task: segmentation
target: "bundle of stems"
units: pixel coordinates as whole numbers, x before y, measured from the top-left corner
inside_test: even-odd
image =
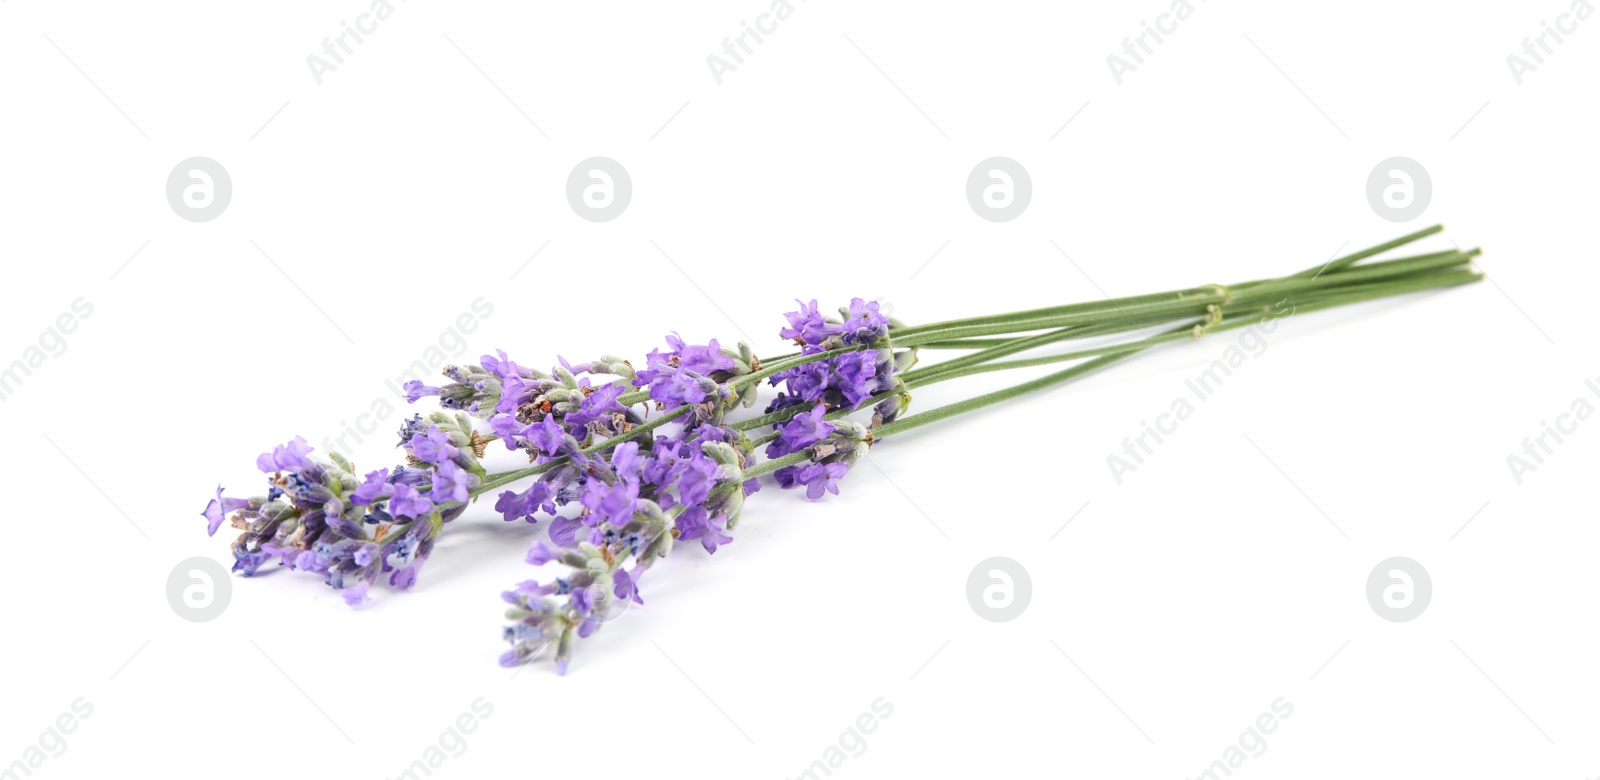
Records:
[[[1207,334],[1251,326],[1262,320],[1476,282],[1484,277],[1471,263],[1482,251],[1453,249],[1362,264],[1365,260],[1441,232],[1444,226],[1435,225],[1285,277],[1195,288],[943,322],[890,331],[895,347],[965,350],[968,354],[907,372],[900,376],[907,390],[983,373],[1077,361],[1083,361],[1059,372],[897,420],[874,431],[879,439],[1066,382],[1159,345],[1198,339]],[[1125,334],[1137,330],[1141,339],[1017,360],[1000,359],[1060,342]]]

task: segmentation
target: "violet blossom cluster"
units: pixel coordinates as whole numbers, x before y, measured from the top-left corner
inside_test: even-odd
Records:
[[[220,486],[204,511],[210,535],[227,520],[241,532],[233,543],[236,572],[252,577],[275,558],[283,567],[322,575],[353,607],[368,600],[368,589],[385,574],[390,585],[403,590],[413,586],[445,523],[464,513],[471,491],[486,474],[478,459],[487,443],[472,427],[467,417],[438,412],[425,421],[419,414],[402,426],[400,446],[407,454],[406,465],[369,472],[361,478],[348,461],[335,452],[327,463],[313,458],[311,447],[300,436],[257,457],[257,467],[268,476],[266,494],[245,499],[227,497]]]
[[[749,425],[727,420],[729,412],[756,404],[761,378],[784,388],[766,410],[777,422],[764,454],[787,462],[771,472],[782,488],[804,488],[808,499],[838,492],[838,482],[872,442],[871,429],[830,412],[854,410],[877,397],[873,426],[894,419],[907,402],[895,376],[913,361],[910,349],[897,354],[889,346],[890,321],[875,304],[857,299],[835,319],[822,316],[814,301],[789,314],[783,334],[802,350],[764,371],[748,345],[689,344],[674,333],[637,368],[618,357],[572,365],[563,359],[548,372],[521,366],[500,350],[472,366],[448,366],[441,385],[407,382],[408,401],[436,396],[443,411],[413,418],[400,432],[407,463],[356,477],[354,467],[335,454],[330,464],[313,460],[303,438],[277,448],[257,462],[270,475],[268,495],[240,500],[218,494],[205,511],[213,533],[228,515],[242,532],[234,545],[235,570],[250,576],[275,557],[283,567],[319,573],[353,605],[366,601],[368,588],[384,573],[395,588],[410,588],[443,528],[480,495],[495,494],[495,509],[505,521],[547,521],[548,542],[535,542],[525,559],[532,565],[559,564],[561,575],[524,581],[501,595],[508,604],[504,666],[542,658],[552,647],[558,671],[565,672],[576,640],[590,636],[621,606],[644,603],[638,588],[644,573],[683,542],[697,542],[709,554],[730,542],[748,496],[759,490]],[[527,468],[490,475],[478,461],[493,441],[528,458]],[[532,477],[520,490],[510,483]]]
[[[831,408],[857,408],[866,401],[894,389],[897,384],[896,375],[910,369],[916,359],[915,349],[895,351],[889,347],[889,331],[894,322],[881,312],[880,303],[857,298],[840,311],[842,320],[825,316],[819,310],[816,301],[801,302],[799,311],[786,313],[789,324],[779,334],[800,346],[802,356],[854,347],[858,349],[828,360],[802,364],[772,376],[770,383],[786,387],[766,408],[769,413],[801,405],[823,404]],[[905,407],[905,394],[898,393],[878,403],[873,421],[874,427],[893,420]]]
[[[593,635],[618,603],[644,603],[638,589],[641,576],[679,541],[697,541],[710,554],[729,542],[747,496],[759,490],[759,481],[742,476],[753,448],[748,436],[727,423],[726,412],[754,401],[753,383],[735,381],[756,371],[760,363],[744,344],[737,350],[724,349],[714,340],[704,345],[690,345],[674,334],[667,336],[669,350],[652,350],[643,368],[591,392],[589,400],[604,396],[609,406],[630,389],[663,413],[653,440],[582,446],[587,441],[628,430],[597,434],[592,414],[556,422],[553,413],[538,417],[531,439],[540,442],[533,462],[549,466],[526,490],[501,492],[496,507],[506,519],[536,521],[541,513],[550,517],[549,542],[536,543],[526,557],[531,565],[557,562],[571,570],[563,576],[523,582],[501,595],[509,605],[505,636],[511,647],[499,660],[508,667],[541,657],[552,646],[558,671],[566,670],[575,640]],[[576,513],[562,511],[576,504]]]

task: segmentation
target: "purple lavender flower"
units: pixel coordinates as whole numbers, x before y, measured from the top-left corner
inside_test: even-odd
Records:
[[[388,511],[396,517],[413,519],[425,516],[433,511],[433,504],[428,498],[422,495],[412,486],[404,484],[395,484],[394,489],[394,494],[388,503]]]
[[[418,380],[409,380],[402,385],[405,392],[408,403],[415,403],[423,397],[440,395],[441,388],[433,386],[429,386]]]
[[[415,585],[421,562],[419,561],[397,569],[391,574],[390,581],[391,586],[403,590],[409,589]]]
[[[779,335],[786,339],[791,339],[805,345],[817,345],[842,332],[842,327],[837,324],[829,323],[819,310],[816,299],[808,303],[795,300],[800,307],[798,311],[785,314],[790,326],[780,330]]]
[[[403,447],[416,435],[425,433],[429,426],[419,413],[415,415],[403,422],[398,432],[399,440],[396,446]]]
[[[724,352],[715,338],[703,346],[688,345],[675,332],[665,337],[672,351],[664,353],[654,349],[646,358],[647,368],[636,373],[633,384],[637,387],[648,388],[652,399],[669,407],[703,402],[711,393],[720,377],[729,376],[739,368],[740,364]]]
[[[509,360],[504,350],[496,350],[496,356],[484,355],[480,358],[480,366],[486,371],[503,381],[514,376],[522,377],[522,370],[513,362]]]
[[[687,345],[675,332],[666,337],[667,342],[673,349],[677,365],[705,376],[710,376],[719,371],[733,371],[737,365],[733,358],[723,352],[716,339],[712,339],[704,346]]]
[[[246,499],[225,498],[223,494],[224,488],[219,485],[214,499],[209,502],[203,513],[208,522],[208,535],[214,535],[217,530],[229,514],[241,509],[247,509],[250,505],[250,501]]]
[[[557,517],[551,521],[548,531],[551,541],[563,546],[570,546],[576,543],[578,533],[586,528],[583,522],[575,518]]]
[[[586,588],[577,588],[572,591],[569,597],[569,603],[578,616],[587,617],[592,611],[594,607],[594,600],[590,594],[590,590]]]
[[[805,449],[831,435],[835,429],[834,424],[824,421],[824,416],[827,410],[823,405],[816,405],[809,412],[797,415],[784,424],[780,430],[778,438],[768,445],[766,453],[769,458],[775,458]]]
[[[525,434],[531,444],[547,456],[554,456],[561,452],[568,444],[569,436],[565,428],[551,417],[546,417],[538,423],[529,426]]]
[[[644,603],[634,583],[633,575],[627,570],[619,569],[614,574],[614,596],[619,599],[640,604]]]
[[[780,470],[775,476],[781,486],[787,489],[805,485],[807,498],[814,500],[822,498],[824,492],[839,495],[837,480],[843,477],[848,471],[848,466],[842,463],[813,463],[799,468]]]
[[[471,488],[477,484],[478,480],[476,476],[458,466],[454,461],[446,460],[436,468],[430,497],[439,504],[445,501],[466,502],[469,496]]]
[[[532,565],[539,566],[559,558],[562,554],[560,550],[552,547],[544,541],[537,541],[531,546],[526,558],[526,562]]]
[[[324,508],[322,518],[324,523],[338,535],[353,539],[365,539],[365,532],[358,520],[344,516],[342,503],[336,500],[331,502]]]
[[[536,481],[524,492],[506,491],[499,494],[495,509],[502,514],[507,522],[519,519],[525,519],[530,522],[534,522],[536,513],[542,510],[554,515],[555,507],[552,501],[553,495],[549,484],[543,481]]]
[[[841,355],[834,360],[833,383],[849,407],[854,408],[872,396],[880,387],[880,374],[877,364],[878,353],[874,351],[861,351]]]
[[[893,352],[888,343],[889,331],[893,323],[881,310],[878,303],[856,298],[841,313],[845,316],[842,322],[821,315],[815,302],[801,303],[799,311],[787,314],[791,326],[780,332],[801,345],[801,355],[812,355],[853,346],[861,348],[840,355],[799,365],[771,376],[770,383],[785,388],[767,408],[768,413],[778,412],[806,403],[853,410],[875,399],[880,400],[873,422],[875,427],[892,421],[904,407],[906,397],[903,392],[894,397],[882,398],[901,384],[895,374],[908,369],[915,363],[915,349]]]
[[[651,398],[668,408],[702,403],[710,395],[714,388],[706,386],[710,380],[684,368],[680,368],[650,385]]]
[[[648,458],[641,454],[639,444],[633,440],[621,444],[612,449],[610,456],[610,464],[612,472],[620,479],[637,482],[640,478]]]
[[[533,399],[541,389],[540,384],[537,380],[516,375],[512,375],[502,380],[502,387],[501,394],[494,407],[495,412],[503,414],[515,414],[520,407]]]
[[[715,481],[723,475],[722,467],[708,459],[698,450],[694,450],[685,462],[677,480],[677,486],[681,503],[692,507],[704,504],[707,500]]]
[[[508,450],[515,450],[522,446],[526,440],[530,426],[520,422],[512,415],[495,415],[489,419],[489,425],[492,433],[500,437]]]
[[[410,439],[408,447],[412,455],[421,461],[431,464],[438,465],[454,457],[457,450],[451,445],[449,436],[441,431],[438,427],[430,425],[425,433],[415,435]]]
[[[589,513],[590,525],[605,523],[617,526],[624,525],[631,519],[640,488],[636,480],[619,480],[608,484],[600,480],[590,480],[581,499],[581,504]]]
[[[369,587],[369,583],[365,581],[361,581],[353,585],[345,588],[341,592],[341,593],[346,604],[353,607],[358,606],[370,600],[367,594]]]
[[[385,468],[365,474],[365,481],[353,491],[350,497],[350,503],[359,506],[370,506],[375,500],[391,497],[394,493],[393,487],[388,483],[389,477],[389,470]]]
[[[857,343],[874,344],[879,340],[887,337],[890,324],[889,318],[880,313],[880,304],[875,301],[868,302],[860,298],[853,298],[848,309],[849,318],[841,326],[843,340],[847,343]]]
[[[699,540],[707,553],[714,553],[720,545],[731,542],[733,538],[725,533],[720,516],[710,515],[704,507],[694,506],[682,513],[676,520],[675,527],[679,534],[679,539],[685,541]]]
[[[597,389],[584,399],[579,409],[566,415],[565,424],[575,429],[581,429],[591,423],[610,418],[614,414],[626,414],[626,408],[616,401],[624,393],[624,387],[619,384],[608,384]]]
[[[316,466],[308,457],[313,450],[303,437],[298,437],[284,445],[277,445],[271,452],[260,455],[257,460],[257,467],[266,474],[283,471],[310,471]]]

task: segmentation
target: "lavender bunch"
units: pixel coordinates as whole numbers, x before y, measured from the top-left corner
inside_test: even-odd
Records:
[[[690,344],[674,333],[645,357],[642,370],[615,356],[574,365],[561,358],[548,372],[521,366],[500,350],[471,366],[448,366],[441,386],[407,382],[408,401],[436,398],[441,410],[409,420],[399,432],[403,463],[361,475],[337,453],[320,462],[300,437],[260,456],[256,465],[269,476],[266,495],[231,499],[220,488],[204,512],[211,534],[226,520],[241,531],[234,544],[235,570],[248,577],[271,563],[320,575],[352,605],[362,604],[381,576],[396,590],[412,587],[445,526],[486,494],[505,521],[545,522],[549,541],[533,543],[525,562],[555,570],[507,589],[504,666],[553,655],[557,671],[566,672],[577,640],[591,636],[624,606],[644,603],[639,584],[655,562],[691,541],[710,554],[730,543],[746,504],[765,476],[814,500],[839,492],[839,483],[869,447],[889,436],[1055,386],[1154,347],[1295,314],[1480,280],[1470,263],[1478,251],[1451,250],[1357,265],[1360,261],[1440,231],[1435,227],[1284,277],[910,326],[885,316],[877,303],[855,298],[835,316],[825,315],[813,300],[788,313],[779,334],[799,350],[763,363],[748,345]],[[932,383],[1058,363],[1074,364],[1043,376],[909,416],[912,389]],[[491,474],[480,462],[494,441],[528,459],[526,467]],[[1022,359],[1002,359],[1067,341],[1093,338],[1098,346]],[[918,368],[922,350],[953,350],[966,354]],[[739,413],[759,404],[762,385],[780,388],[757,416]],[[1133,332],[1141,337],[1106,345],[1104,337]]]

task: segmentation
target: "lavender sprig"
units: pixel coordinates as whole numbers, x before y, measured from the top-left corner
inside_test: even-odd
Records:
[[[221,487],[204,512],[213,535],[228,515],[241,532],[233,544],[234,571],[251,577],[275,557],[283,567],[319,574],[353,606],[366,602],[371,585],[386,573],[390,585],[403,590],[413,586],[444,525],[463,513],[471,489],[485,474],[477,459],[483,441],[464,419],[437,412],[428,424],[416,416],[402,428],[402,444],[412,465],[370,472],[360,481],[351,463],[335,452],[328,463],[311,458],[312,448],[300,437],[258,457],[256,466],[269,476],[267,494],[246,499],[225,498]]]

